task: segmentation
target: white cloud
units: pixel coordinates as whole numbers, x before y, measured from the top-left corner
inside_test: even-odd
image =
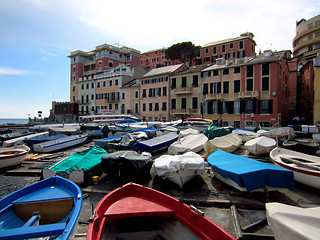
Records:
[[[0,75],[29,75],[34,74],[36,73],[31,71],[19,69],[7,68],[0,67]]]

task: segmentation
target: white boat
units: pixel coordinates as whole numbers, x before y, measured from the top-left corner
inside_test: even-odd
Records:
[[[320,233],[320,207],[303,208],[284,204],[274,202],[276,203],[266,203],[266,211],[267,219],[268,223],[272,230],[276,240],[302,240],[319,239]]]
[[[233,129],[232,132],[238,134],[244,143],[245,142],[246,142],[252,139],[257,138],[261,136],[260,134],[255,132],[251,130],[241,129]]]
[[[277,147],[270,152],[270,158],[274,161],[275,165],[279,166],[286,169],[294,171],[294,177],[295,181],[299,182],[304,184],[315,188],[320,189],[320,157],[315,156],[302,153],[295,151]]]
[[[200,155],[193,152],[188,152],[181,155],[163,155],[154,160],[153,166],[157,175],[162,178],[167,179],[181,187],[190,180],[197,175],[199,175],[204,171],[205,167],[205,161]]]
[[[39,152],[46,153],[55,151],[66,148],[75,146],[84,142],[87,138],[87,134],[82,134],[80,135],[73,135],[65,137],[64,137],[50,141],[43,142],[38,144],[34,144],[33,147],[33,148],[35,152]]]
[[[3,142],[3,147],[11,147],[17,145],[22,145],[24,144],[24,140],[28,138],[42,136],[49,136],[49,132],[46,131],[46,132],[37,133],[24,136],[8,140]]]
[[[275,148],[277,144],[277,142],[273,139],[268,137],[262,136],[254,139],[252,139],[250,140],[245,143],[244,146],[249,152],[255,155],[258,155],[269,154],[271,150]]]
[[[23,162],[30,150],[31,149],[24,145],[20,145],[22,146],[17,146],[13,147],[5,148],[0,149],[0,168],[12,166],[20,164],[22,162]]]
[[[279,127],[281,128],[277,128],[266,131],[264,130],[258,130],[260,131],[256,132],[262,136],[264,136],[272,138],[277,139],[280,141],[284,141],[288,139],[292,139],[295,135],[294,133],[294,129],[290,127]]]
[[[235,151],[242,144],[242,140],[237,133],[231,133],[220,137],[216,137],[206,142],[206,143],[204,146],[204,151],[205,149],[207,155],[209,155],[218,149],[225,151],[230,153]]]
[[[178,139],[178,140],[170,145],[168,149],[168,154],[172,155],[183,154],[181,153],[191,152],[189,151],[194,152],[196,153],[202,150],[208,139],[204,134],[201,133],[197,134],[193,134],[187,135]]]

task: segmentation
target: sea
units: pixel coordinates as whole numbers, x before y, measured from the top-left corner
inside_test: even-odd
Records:
[[[28,119],[12,118],[0,118],[0,125],[11,124],[27,124],[29,120]]]

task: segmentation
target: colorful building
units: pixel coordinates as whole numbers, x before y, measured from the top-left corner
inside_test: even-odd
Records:
[[[216,59],[216,64],[202,70],[203,82],[202,87],[203,97],[202,101],[204,110],[203,117],[218,121],[222,120],[224,125],[232,125],[236,127],[244,127],[253,126],[259,124],[266,127],[277,126],[286,126],[288,123],[288,113],[289,109],[288,98],[288,80],[289,74],[288,61],[292,52],[288,51],[275,52],[267,51],[260,55],[238,59],[226,60],[222,58]]]
[[[177,60],[173,61],[169,60],[165,58],[165,52],[167,48],[161,48],[163,49],[158,49],[152,50],[142,53],[141,60],[141,65],[146,68],[155,68],[172,65],[180,64],[182,62]]]

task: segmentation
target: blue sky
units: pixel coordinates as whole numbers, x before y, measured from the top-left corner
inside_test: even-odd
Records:
[[[185,41],[192,41],[195,45],[199,45],[228,38],[236,37],[243,33],[248,31],[253,33],[257,44],[256,51],[269,49],[276,50],[292,50],[292,40],[295,35],[295,23],[303,18],[308,19],[320,14],[320,2],[316,0],[258,0],[231,0],[227,1],[207,0],[178,0],[174,1],[166,0],[159,1],[141,0],[121,0],[115,1],[101,0],[0,0],[0,97],[0,118],[24,118],[37,116],[38,111],[42,111],[44,117],[48,117],[52,101],[69,101],[70,62],[67,56],[74,50],[80,50],[89,51],[104,43],[122,45],[135,48],[142,52],[163,47],[168,47],[175,43]]]

